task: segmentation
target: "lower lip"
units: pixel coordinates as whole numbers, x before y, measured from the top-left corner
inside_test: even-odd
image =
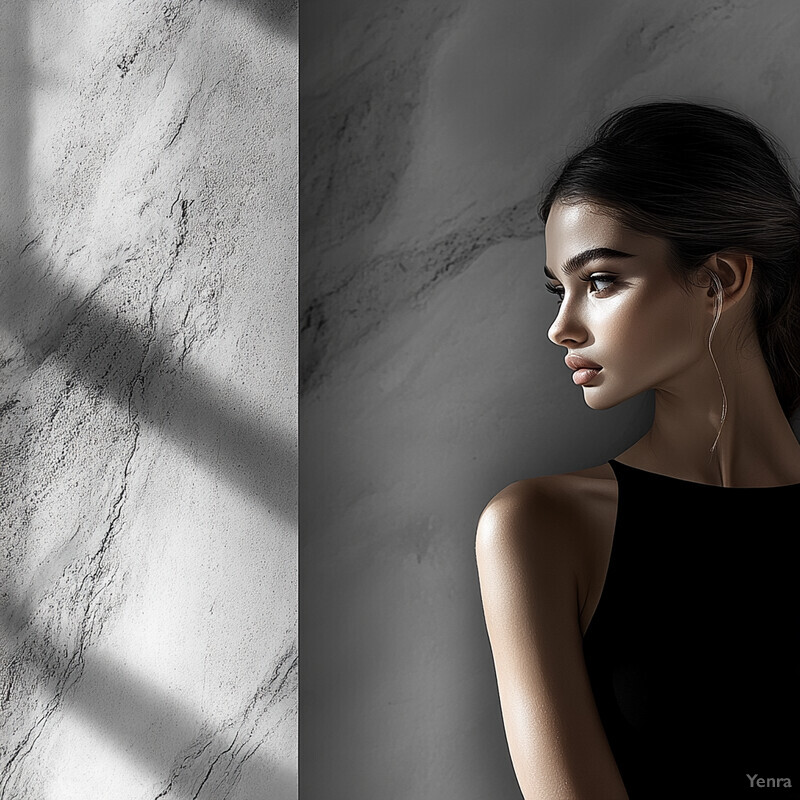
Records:
[[[583,368],[575,371],[572,377],[574,383],[579,386],[585,385],[594,379],[601,370],[601,368],[593,369]]]

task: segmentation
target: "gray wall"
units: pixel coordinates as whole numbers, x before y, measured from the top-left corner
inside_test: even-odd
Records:
[[[277,5],[235,0],[154,0],[54,3],[8,0],[0,8],[0,458],[0,793],[2,800],[286,799],[296,797],[297,623],[296,455],[297,31],[292,1]]]
[[[534,210],[540,187],[557,162],[607,113],[629,103],[666,96],[716,102],[750,113],[800,155],[800,99],[795,80],[800,64],[800,21],[795,2],[552,2],[409,0],[403,4],[358,0],[306,0],[302,35],[301,398],[301,648],[304,656],[301,760],[303,797],[330,800],[412,799],[461,800],[519,797],[505,742],[474,564],[474,534],[478,513],[495,492],[515,479],[590,466],[615,456],[645,430],[650,412],[648,397],[602,413],[587,409],[546,332],[557,307],[543,289],[544,238]]]

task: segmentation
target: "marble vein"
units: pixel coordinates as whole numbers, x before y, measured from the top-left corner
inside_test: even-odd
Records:
[[[211,732],[199,738],[177,758],[166,785],[153,800],[175,800],[186,798],[193,800],[227,800],[238,784],[244,770],[285,717],[293,715],[298,686],[297,679],[298,656],[296,646],[292,645],[277,658],[274,667],[261,683],[248,703],[235,718],[231,718]],[[258,768],[265,781],[271,765],[266,762]]]
[[[429,243],[373,257],[344,277],[339,285],[325,293],[309,298],[301,316],[300,331],[303,353],[302,392],[314,390],[331,371],[335,359],[380,328],[388,314],[407,303],[421,304],[444,278],[451,279],[467,269],[488,248],[507,240],[532,238],[542,233],[542,227],[536,214],[537,197],[528,197],[491,216],[476,220],[468,226],[446,233]]]

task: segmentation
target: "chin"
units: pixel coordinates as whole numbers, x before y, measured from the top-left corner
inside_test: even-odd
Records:
[[[619,397],[607,391],[603,391],[603,387],[584,387],[584,400],[587,406],[595,410],[605,410],[613,407],[624,401],[628,397]]]
[[[600,401],[599,399],[590,398],[585,396],[585,402],[588,407],[594,410],[605,410],[611,408],[618,404],[615,402]]]
[[[595,410],[604,410],[612,408],[638,395],[647,390],[647,386],[641,386],[625,391],[613,390],[609,385],[602,385],[595,386],[583,386],[584,400],[587,406]]]

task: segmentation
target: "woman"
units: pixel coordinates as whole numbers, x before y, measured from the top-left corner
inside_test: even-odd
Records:
[[[797,626],[795,620],[794,513],[800,506],[800,448],[788,421],[800,398],[800,212],[798,193],[777,143],[745,117],[719,108],[666,101],[618,111],[600,127],[590,144],[566,162],[539,207],[545,230],[548,287],[560,304],[548,338],[566,350],[565,361],[590,408],[605,409],[650,388],[655,392],[655,414],[648,433],[614,460],[593,469],[515,482],[490,501],[479,521],[476,547],[483,601],[510,753],[525,800],[753,797],[753,791],[789,798],[800,784],[798,761]]]

